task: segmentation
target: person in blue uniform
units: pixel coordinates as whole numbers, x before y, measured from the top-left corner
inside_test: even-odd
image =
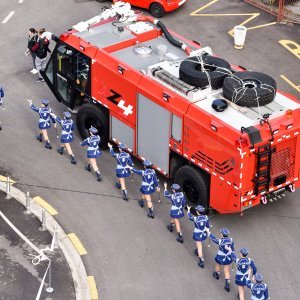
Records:
[[[148,208],[148,212],[147,216],[153,219],[154,217],[153,205],[151,199],[151,195],[156,191],[154,190],[160,191],[160,189],[158,185],[158,180],[155,172],[152,168],[152,163],[149,161],[145,160],[143,164],[144,166],[144,170],[137,170],[133,168],[132,171],[134,173],[142,176],[142,182],[140,190],[142,194],[142,198],[143,199],[139,200],[139,205],[144,208],[144,202],[146,201]]]
[[[43,107],[39,108],[33,105],[31,100],[28,100],[29,103],[32,110],[38,113],[40,118],[39,119],[39,123],[38,123],[40,131],[40,134],[36,136],[37,140],[41,142],[43,142],[42,141],[44,137],[45,143],[45,148],[50,149],[52,149],[52,147],[48,136],[47,129],[51,128],[51,120],[55,125],[53,126],[56,126],[55,121],[51,116],[52,110],[48,107],[49,103],[50,102],[46,99],[42,99],[41,102],[42,106]]]
[[[57,152],[63,155],[65,149],[67,149],[67,151],[70,156],[71,161],[69,161],[73,164],[76,164],[76,159],[71,148],[70,143],[73,142],[74,138],[74,134],[73,133],[75,129],[75,125],[73,119],[72,121],[70,112],[63,112],[64,118],[65,119],[61,119],[55,115],[56,114],[51,113],[52,118],[62,127],[61,136],[60,140],[61,144],[60,148],[57,149]]]
[[[190,211],[191,207],[187,205],[188,211],[187,216],[194,224],[194,229],[193,238],[196,243],[196,247],[197,247],[194,251],[195,255],[197,255],[199,259],[198,264],[199,267],[204,268],[204,264],[203,249],[202,244],[208,237],[210,232],[209,230],[210,228],[208,216],[204,215],[205,211],[204,207],[200,205],[196,205],[195,209],[197,216],[194,216]]]
[[[116,175],[118,179],[116,183],[116,187],[122,190],[123,198],[123,199],[127,201],[128,199],[128,193],[126,188],[125,179],[131,175],[131,168],[133,167],[133,163],[130,155],[126,152],[125,153],[126,147],[123,143],[119,144],[119,153],[115,153],[111,144],[109,143],[108,142],[108,146],[110,149],[110,154],[117,160]]]
[[[88,146],[87,151],[87,159],[88,157],[90,163],[85,167],[86,170],[90,172],[92,167],[96,175],[97,179],[98,182],[102,180],[102,176],[100,171],[97,165],[97,163],[96,159],[100,157],[101,156],[101,152],[99,148],[100,140],[101,140],[97,129],[93,127],[92,126],[89,130],[90,135],[91,136],[82,141],[80,145],[83,146]]]
[[[240,258],[237,258],[236,254],[233,251],[231,254],[233,261],[237,266],[237,270],[235,280],[235,282],[238,287],[238,291],[239,299],[241,300],[245,300],[244,287],[245,287],[247,282],[251,277],[251,268],[254,276],[257,273],[257,269],[255,264],[253,260],[252,259],[247,257],[248,255],[248,249],[246,248],[241,248],[239,252],[240,252]]]
[[[169,225],[167,225],[168,231],[173,232],[175,225],[178,236],[177,239],[178,242],[183,243],[183,238],[180,223],[180,218],[184,217],[184,213],[183,208],[186,204],[186,200],[184,195],[180,190],[180,186],[177,184],[172,184],[171,188],[172,192],[173,193],[169,193],[167,190],[167,184],[165,181],[164,186],[164,196],[170,200],[172,204],[171,208],[170,213],[171,220]]]
[[[215,272],[214,270],[213,275],[217,280],[219,279],[221,266],[223,266],[224,267],[225,285],[224,289],[228,291],[229,293],[230,289],[230,267],[232,263],[232,261],[231,252],[234,251],[234,243],[233,239],[229,237],[229,230],[225,228],[224,228],[220,230],[221,235],[220,239],[216,238],[211,232],[209,236],[211,240],[219,246],[219,249],[215,258],[216,263]]]
[[[4,91],[1,85],[0,87],[0,107],[2,106],[3,111],[4,109]],[[0,130],[2,130],[1,120],[0,123]]]
[[[263,283],[263,277],[261,274],[257,273],[256,274],[254,277],[255,279],[255,283],[253,283],[249,280],[248,279],[246,284],[249,289],[251,289],[251,300],[266,300],[270,299],[269,297],[268,288],[267,284]]]

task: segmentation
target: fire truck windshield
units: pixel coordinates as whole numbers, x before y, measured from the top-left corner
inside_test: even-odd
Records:
[[[59,43],[54,50],[49,61],[43,76],[52,90],[58,100],[73,109],[74,107],[79,106],[83,103],[85,97],[89,97],[91,89],[90,76],[90,58],[76,50],[62,43]]]

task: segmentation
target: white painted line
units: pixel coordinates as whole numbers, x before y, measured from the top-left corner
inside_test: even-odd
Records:
[[[22,2],[23,4],[23,0],[19,0],[20,5]]]
[[[14,15],[15,11],[11,11],[8,15],[2,22],[2,24],[4,24],[8,22],[10,18]]]

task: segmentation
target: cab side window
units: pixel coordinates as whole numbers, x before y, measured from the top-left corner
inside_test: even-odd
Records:
[[[73,50],[72,50],[68,48],[64,45],[60,45],[57,49],[57,71],[62,75],[70,79],[74,79],[73,72],[73,61],[74,55]]]
[[[81,53],[77,53],[76,55],[75,68],[75,77],[76,89],[83,93],[83,94],[90,95],[91,93],[90,88],[91,90],[90,77],[90,58]]]

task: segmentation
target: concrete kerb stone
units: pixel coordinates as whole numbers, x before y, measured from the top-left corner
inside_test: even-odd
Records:
[[[59,246],[64,254],[70,268],[74,284],[75,292],[76,296],[76,300],[86,300],[91,299],[89,286],[87,279],[87,273],[83,262],[80,256],[76,250],[68,237],[62,228],[52,215],[46,212],[46,216],[47,220],[46,225],[46,229],[53,235],[54,231],[57,230],[58,242]],[[11,186],[11,196],[22,204],[26,207],[26,194],[22,192],[15,187]],[[31,210],[34,215],[41,221],[43,208],[34,201],[31,201]],[[4,193],[6,190],[6,184],[0,181],[0,188]]]

